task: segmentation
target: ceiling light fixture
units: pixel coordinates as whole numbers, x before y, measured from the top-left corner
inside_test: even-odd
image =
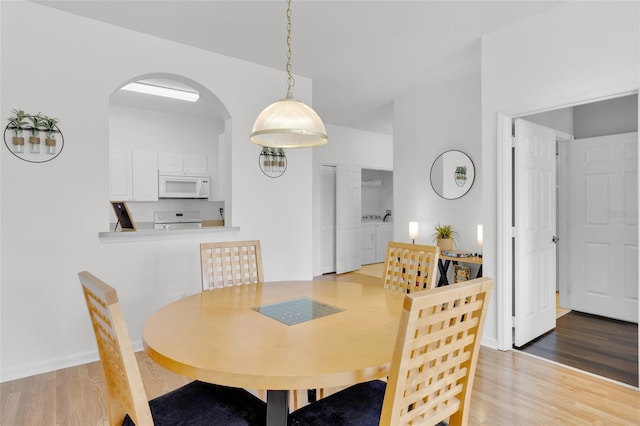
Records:
[[[147,94],[192,102],[196,102],[199,98],[199,93],[186,91],[177,89],[154,85],[144,83],[134,82],[122,87],[123,90]]]
[[[292,87],[296,84],[291,72],[291,0],[287,0],[287,62],[286,67],[288,87],[286,97],[266,107],[260,114],[254,124],[250,137],[250,141],[256,144],[273,148],[304,148],[322,145],[327,143],[328,139],[324,125],[317,113],[309,106],[293,98]]]

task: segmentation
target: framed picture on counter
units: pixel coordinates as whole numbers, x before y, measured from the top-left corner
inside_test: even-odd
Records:
[[[114,233],[117,229],[119,223],[122,231],[135,231],[136,229],[135,224],[129,211],[125,201],[111,201],[117,220],[114,229]]]
[[[466,281],[470,280],[470,268],[466,266],[456,265],[454,265],[454,283],[457,283]]]

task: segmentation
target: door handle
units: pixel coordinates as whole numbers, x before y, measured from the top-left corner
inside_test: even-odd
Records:
[[[555,244],[557,244],[559,240],[560,239],[556,236],[553,236],[552,238],[552,242]]]

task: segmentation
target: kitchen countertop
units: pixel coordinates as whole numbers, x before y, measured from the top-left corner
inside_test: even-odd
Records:
[[[154,229],[154,222],[141,222],[136,224],[136,230],[132,231],[128,230],[124,231],[119,230],[115,231],[98,232],[98,236],[103,243],[112,242],[138,241],[145,240],[170,239],[196,237],[207,234],[214,233],[234,231],[239,231],[241,227],[221,226],[204,226],[200,228],[174,229]],[[114,229],[115,223],[110,223],[110,229]]]

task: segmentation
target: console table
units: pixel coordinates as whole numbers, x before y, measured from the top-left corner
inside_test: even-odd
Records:
[[[482,268],[483,258],[479,256],[459,257],[448,256],[440,254],[438,262],[438,267],[440,274],[438,286],[448,285],[447,273],[450,265],[452,262],[455,266],[459,263],[474,264],[480,265],[476,277],[477,278],[482,276]]]

